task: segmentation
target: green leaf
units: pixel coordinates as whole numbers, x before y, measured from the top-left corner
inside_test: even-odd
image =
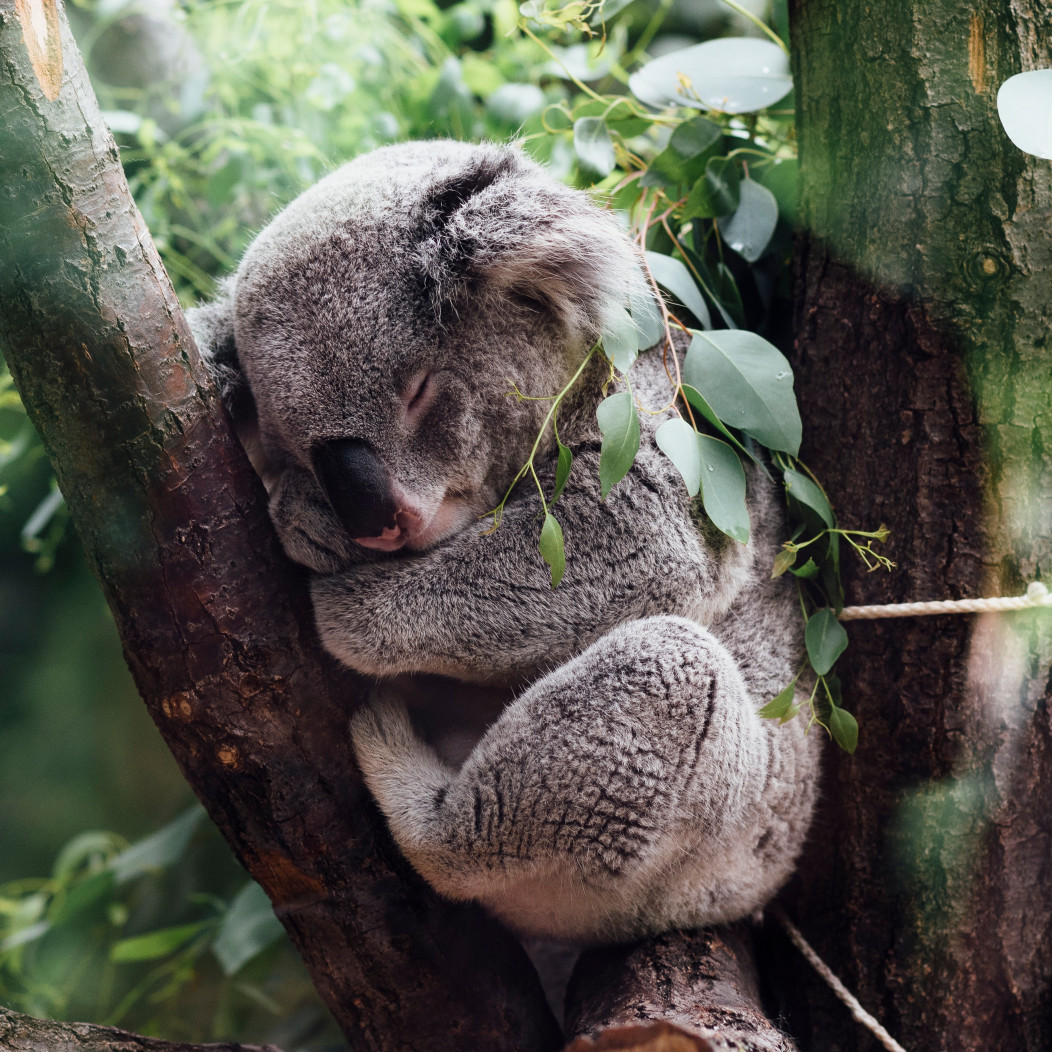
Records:
[[[1044,159],[1052,159],[1052,69],[1038,69],[1015,74],[1000,85],[997,96],[998,115],[1008,137],[1016,147],[1025,152]]]
[[[659,448],[672,462],[684,479],[688,493],[692,498],[700,491],[703,465],[698,432],[685,421],[679,417],[662,422],[655,435],[655,440]]]
[[[811,579],[817,576],[819,572],[819,568],[813,558],[809,558],[802,566],[792,568],[791,572],[798,578],[807,579]]]
[[[693,186],[684,206],[683,218],[708,218],[728,215],[738,209],[740,197],[740,175],[736,160],[728,157],[715,157],[708,162],[705,173]]]
[[[769,702],[758,711],[758,715],[763,718],[780,719],[785,716],[792,704],[795,695],[796,677],[785,687]]]
[[[709,41],[664,55],[646,64],[629,78],[629,88],[638,99],[653,107],[684,106],[735,114],[755,111],[768,107],[788,94],[792,87],[787,55],[781,47],[771,41],[741,37],[726,37]]]
[[[707,307],[690,272],[683,263],[671,257],[648,250],[645,254],[647,264],[655,281],[679,300],[695,316],[702,327],[706,329],[711,328],[711,318]]]
[[[760,169],[755,175],[757,181],[771,191],[776,200],[779,214],[791,224],[795,224],[798,204],[798,162],[796,158],[779,160]]]
[[[809,618],[805,630],[805,644],[811,664],[817,674],[821,676],[827,674],[848,645],[848,636],[831,608],[826,607],[817,611]]]
[[[858,740],[858,724],[853,715],[840,707],[833,706],[828,716],[828,728],[833,739],[845,752],[852,754],[856,751]]]
[[[638,356],[640,340],[640,333],[633,319],[625,309],[616,303],[608,303],[604,312],[602,338],[603,351],[614,366],[622,373],[627,373]]]
[[[108,896],[115,883],[115,874],[108,869],[90,875],[78,881],[71,886],[67,894],[55,898],[50,920],[52,927],[60,927],[100,902]]]
[[[200,805],[196,805],[152,835],[132,845],[112,860],[110,865],[119,884],[145,872],[166,867],[182,857],[195,831],[206,813]]]
[[[796,560],[798,553],[796,549],[788,549],[784,548],[779,550],[773,562],[771,575],[771,579],[777,578],[783,575],[786,571],[792,567]]]
[[[574,148],[582,166],[600,177],[608,176],[616,165],[612,139],[604,121],[596,117],[583,117],[574,122]]]
[[[627,473],[631,467],[640,446],[640,427],[634,402],[630,391],[623,391],[609,396],[597,407],[597,418],[603,437],[600,454],[599,472],[602,498],[606,497],[610,491]]]
[[[801,441],[802,427],[793,388],[793,374],[788,362],[776,348],[757,334],[739,330],[728,330],[716,332],[696,332],[684,363],[683,373],[686,381],[699,390],[725,424],[745,432],[770,449],[784,451],[796,456]]]
[[[726,244],[750,263],[755,263],[764,253],[776,228],[778,219],[778,206],[773,193],[750,178],[740,182],[738,207],[733,214],[717,220],[720,231]]]
[[[557,439],[558,453],[558,460],[554,490],[551,499],[550,503],[554,504],[562,494],[570,473],[573,461],[573,455],[570,449]]]
[[[784,469],[783,476],[788,494],[805,507],[813,511],[826,526],[831,529],[835,527],[835,517],[828,500],[821,488],[810,478],[804,474],[793,469]]]
[[[251,880],[235,896],[224,916],[212,945],[212,950],[226,975],[232,975],[246,963],[283,936],[284,930],[274,913],[271,903],[262,888]]]
[[[630,312],[639,334],[639,349],[647,349],[658,343],[664,335],[664,321],[655,296],[651,288],[647,286],[633,290],[630,303]]]
[[[681,389],[685,398],[692,408],[696,411],[713,427],[721,434],[743,455],[747,456],[766,472],[766,467],[753,452],[746,447],[730,432],[705,399],[696,388],[688,384],[683,384]]]
[[[116,963],[123,963],[153,960],[173,953],[209,927],[211,922],[203,921],[163,929],[119,941],[112,946],[110,952],[110,960]]]
[[[560,524],[550,512],[546,512],[545,518],[540,536],[539,547],[541,555],[550,568],[551,574],[551,585],[553,589],[557,587],[563,575],[565,567],[565,557],[563,536]]]
[[[739,457],[729,445],[708,435],[699,435],[698,440],[703,466],[701,486],[703,506],[710,520],[724,533],[743,544],[748,542],[750,531],[750,522],[745,500],[746,488],[745,474]]]
[[[698,117],[678,125],[672,134],[667,147],[656,156],[640,180],[640,185],[670,187],[692,184],[704,174],[706,164],[712,158],[722,141],[722,129],[718,124],[704,117]]]

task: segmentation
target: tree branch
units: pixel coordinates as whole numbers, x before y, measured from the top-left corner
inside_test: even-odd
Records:
[[[36,1019],[16,1013],[0,1007],[0,1047],[6,1052],[281,1052],[273,1045],[262,1046],[231,1043],[189,1044],[178,1042],[174,1043],[140,1036],[113,1027],[95,1026],[82,1023],[62,1023]]]
[[[245,866],[267,891],[325,1000],[356,1049],[411,1049],[426,1035],[428,1049],[551,1049],[560,1039],[535,975],[516,942],[476,909],[443,903],[414,876],[396,853],[355,769],[346,727],[348,704],[362,693],[361,683],[337,672],[317,647],[302,579],[276,546],[261,489],[232,432],[126,184],[113,140],[104,124],[65,19],[61,17],[62,90],[54,93],[58,21],[47,17],[23,31],[14,0],[0,0],[0,124],[5,128],[0,167],[0,343],[29,414],[43,438],[88,557],[113,611],[138,688],[183,772]],[[31,64],[25,37],[44,33],[49,66],[39,75]]]
[[[739,1052],[795,1052],[795,1044],[766,1019],[760,1006],[758,983],[748,934],[743,925],[689,932],[675,931],[632,945],[590,950],[583,954],[576,968],[567,997],[567,1033],[575,1037],[566,1052],[614,1049],[665,1050],[669,1052],[707,1052],[733,1048]]]

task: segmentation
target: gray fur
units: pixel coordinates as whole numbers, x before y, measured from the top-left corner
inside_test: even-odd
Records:
[[[527,479],[513,493],[497,531],[479,518],[495,506],[531,448],[549,402],[508,397],[513,385],[526,395],[550,395],[564,386],[597,336],[607,304],[624,301],[641,279],[632,247],[613,219],[509,147],[431,143],[385,148],[342,168],[297,199],[258,236],[220,300],[191,314],[191,322],[228,393],[239,390],[231,369],[242,369],[255,406],[244,431],[271,496],[271,516],[290,556],[316,571],[312,591],[320,636],[341,662],[379,679],[373,703],[355,716],[351,729],[363,773],[406,857],[439,891],[453,898],[478,900],[519,931],[582,941],[611,940],[729,920],[761,907],[788,877],[806,832],[815,792],[816,744],[799,719],[784,727],[760,719],[755,711],[795,675],[803,652],[791,587],[768,578],[781,524],[774,489],[758,471],[749,481],[753,536],[746,547],[715,533],[652,438],[665,414],[643,415],[642,449],[628,477],[600,501],[595,410],[603,367],[597,363],[559,414],[560,436],[575,451],[574,472],[555,510],[564,531],[568,568],[555,591],[537,549],[539,500]],[[379,550],[348,537],[314,472],[312,456],[319,443],[348,437],[367,441],[388,474],[399,508],[397,550]],[[443,759],[414,729],[393,676],[423,672],[517,690],[462,764]],[[659,354],[651,352],[632,369],[633,394],[647,408],[667,407],[672,391]],[[547,493],[554,483],[555,450],[550,436],[537,463]],[[425,408],[413,411],[409,393],[427,372]]]

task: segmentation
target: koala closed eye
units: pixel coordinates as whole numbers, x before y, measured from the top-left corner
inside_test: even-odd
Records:
[[[803,651],[791,586],[765,573],[780,542],[777,498],[759,471],[750,480],[751,541],[743,546],[714,532],[653,439],[662,417],[643,417],[640,454],[627,478],[600,501],[595,410],[609,369],[595,356],[558,411],[559,438],[574,451],[574,468],[556,506],[568,558],[564,580],[554,591],[536,546],[540,528],[536,490],[523,486],[509,497],[496,532],[486,518],[531,456],[543,491],[553,492],[558,452],[544,417],[600,335],[604,310],[646,288],[635,250],[613,217],[511,147],[437,142],[387,147],[339,169],[292,203],[257,237],[216,301],[191,313],[191,322],[236,418],[251,419],[271,482],[271,517],[289,556],[315,570],[312,593],[320,638],[339,660],[377,679],[375,702],[351,724],[361,769],[406,857],[441,893],[476,900],[519,931],[594,943],[729,920],[761,907],[788,877],[805,836],[814,799],[817,737],[804,738],[802,720],[782,727],[758,718],[757,709],[794,677]],[[433,672],[514,694],[464,757],[451,764],[418,734],[389,678]],[[659,352],[642,355],[632,371],[632,393],[644,406],[668,405],[672,397]]]

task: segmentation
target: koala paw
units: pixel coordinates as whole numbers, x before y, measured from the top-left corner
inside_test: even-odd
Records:
[[[372,698],[355,713],[350,722],[350,731],[359,766],[368,783],[391,765],[395,757],[416,752],[422,744],[416,736],[404,704],[393,692],[380,688],[373,692]]]
[[[410,721],[404,704],[393,691],[380,687],[368,703],[352,716],[350,730],[358,763],[365,781],[387,819],[393,834],[407,851],[425,835],[434,801],[448,785],[454,774],[429,746],[418,737]]]
[[[269,512],[285,551],[289,558],[321,574],[332,574],[344,569],[352,562],[353,544],[312,476],[304,470],[292,466],[282,473],[270,494]]]

